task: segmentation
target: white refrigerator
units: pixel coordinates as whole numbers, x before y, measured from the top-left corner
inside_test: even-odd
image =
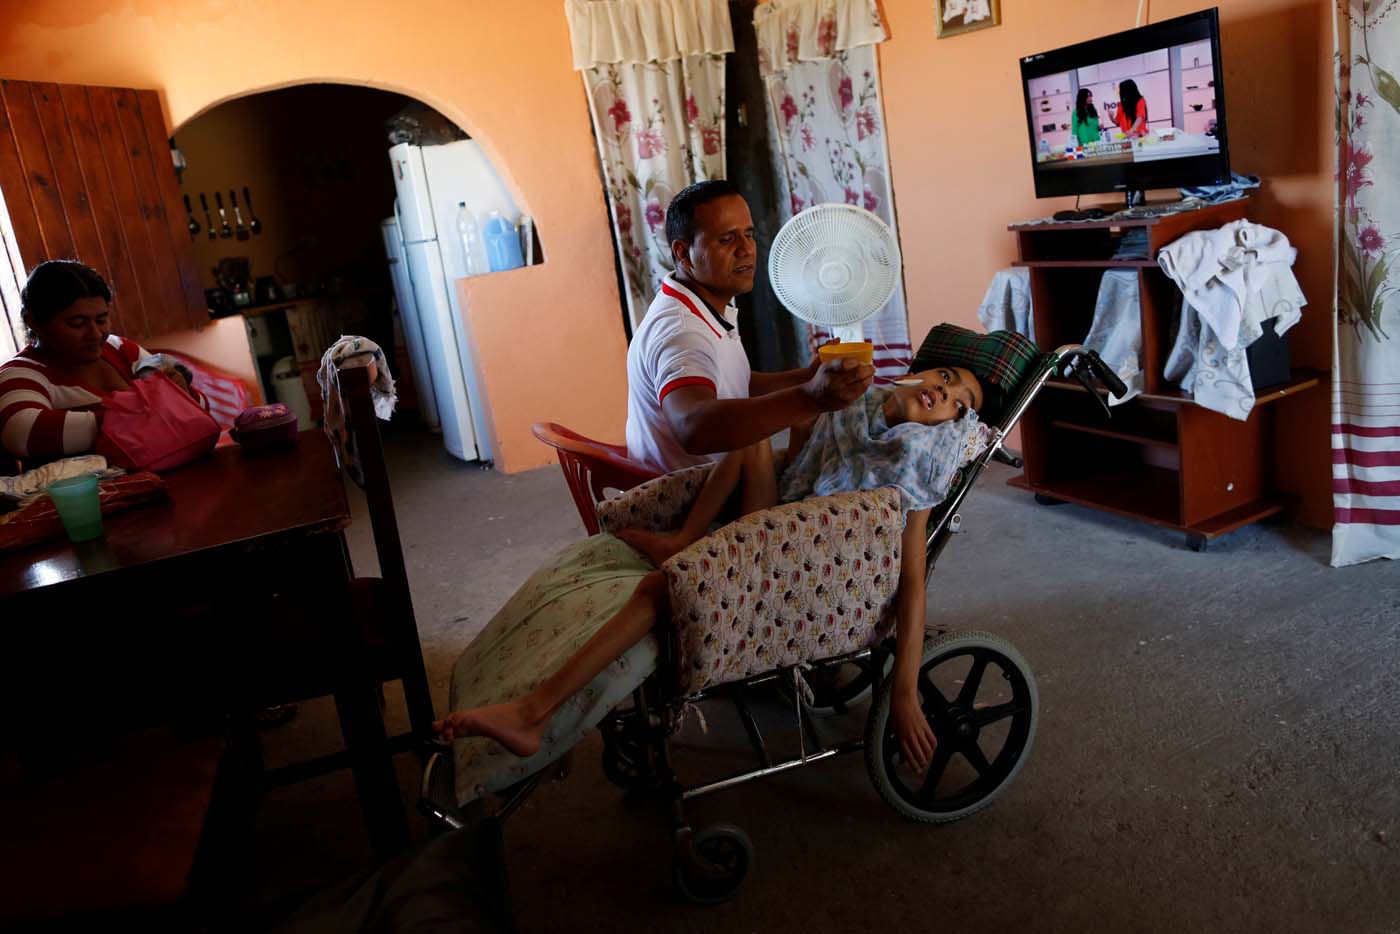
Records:
[[[446,451],[461,460],[490,462],[493,458],[486,402],[476,367],[477,356],[453,282],[466,275],[465,259],[456,226],[459,202],[465,202],[480,226],[493,209],[514,223],[519,213],[509,193],[475,140],[461,140],[437,146],[394,145],[389,152],[397,192],[396,217],[383,221],[382,228],[409,355],[428,426],[440,427]]]

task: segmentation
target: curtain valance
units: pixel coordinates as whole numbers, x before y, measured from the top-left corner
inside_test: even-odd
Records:
[[[874,0],[772,0],[755,8],[754,25],[757,39],[760,72],[765,75],[783,72],[799,62],[831,58],[839,52],[883,42],[887,35]]]
[[[565,0],[565,10],[570,27],[574,69],[581,70],[605,64],[638,64],[670,61],[703,54],[725,54],[733,51],[733,36],[727,0]]]

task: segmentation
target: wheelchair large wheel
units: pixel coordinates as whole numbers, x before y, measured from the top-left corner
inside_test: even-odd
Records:
[[[903,759],[891,714],[894,678],[885,679],[867,722],[865,754],[868,773],[879,795],[905,818],[926,822],[947,822],[960,819],[990,804],[1018,774],[1031,747],[1038,720],[1038,693],[1030,669],[1017,650],[1002,638],[983,632],[952,632],[925,641],[918,682],[921,707],[937,739],[937,748],[926,772],[921,775]]]
[[[719,904],[734,897],[754,865],[754,847],[747,834],[737,826],[725,823],[711,824],[695,833],[686,846],[678,837],[673,875],[678,892],[688,900],[703,905]]]

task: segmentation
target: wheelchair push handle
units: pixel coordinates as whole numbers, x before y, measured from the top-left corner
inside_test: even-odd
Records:
[[[1120,377],[1106,364],[1096,352],[1088,351],[1086,357],[1087,362],[1094,375],[1110,392],[1115,398],[1122,399],[1127,393],[1127,387]]]
[[[1111,411],[1106,400],[1095,392],[1090,384],[1091,376],[1105,386],[1114,397],[1121,399],[1127,394],[1127,388],[1123,381],[1101,358],[1096,352],[1080,345],[1066,345],[1059,348],[1056,353],[1059,359],[1059,370],[1063,376],[1073,375],[1091,393],[1104,409],[1106,415],[1111,416]]]

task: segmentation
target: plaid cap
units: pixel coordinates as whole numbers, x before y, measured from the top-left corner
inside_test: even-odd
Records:
[[[983,334],[945,322],[932,328],[921,345],[910,367],[911,371],[921,371],[940,366],[957,366],[971,371],[983,385],[984,404],[978,416],[985,422],[999,425],[1004,414],[1002,409],[1021,380],[1035,370],[1042,356],[1037,347],[1022,335],[1008,331],[999,331]]]

